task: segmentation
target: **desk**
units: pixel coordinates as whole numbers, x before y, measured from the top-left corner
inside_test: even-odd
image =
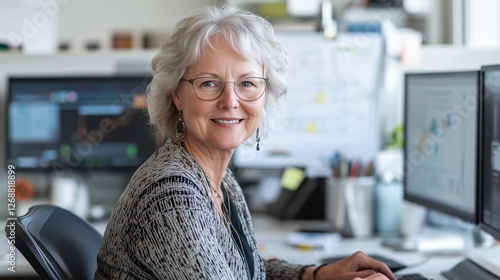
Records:
[[[298,225],[291,222],[285,222],[277,221],[265,216],[255,215],[253,216],[256,238],[259,244],[259,248],[264,258],[275,257],[284,259],[292,263],[307,264],[312,264],[319,263],[322,258],[334,255],[348,255],[356,251],[361,250],[367,253],[375,253],[384,255],[392,258],[405,264],[411,264],[419,262],[425,259],[425,255],[419,252],[395,252],[390,249],[381,246],[382,239],[379,237],[353,238],[344,238],[339,242],[335,242],[323,250],[302,250],[292,247],[286,243],[285,239],[288,234],[298,229]],[[6,221],[2,220],[2,232],[0,240],[0,251],[2,255],[2,264],[0,267],[0,279],[37,279],[36,274],[29,264],[17,250],[16,258],[16,272],[14,273],[7,270],[8,266],[6,256],[9,244],[8,245],[3,229]],[[401,270],[400,273],[419,273],[435,280],[446,279],[439,273],[452,267],[464,258],[460,256],[433,256],[432,258],[418,265]],[[106,223],[104,222],[94,224],[99,231],[104,233]]]
[[[416,264],[399,271],[400,274],[419,273],[429,278],[436,280],[445,280],[445,277],[440,272],[450,269],[465,258],[459,255],[447,255],[427,257],[423,252],[398,252],[382,246],[382,238],[377,236],[360,238],[344,238],[338,242],[331,243],[326,249],[320,250],[302,250],[292,247],[285,242],[286,236],[291,232],[298,229],[297,225],[289,222],[274,221],[267,217],[257,216],[254,215],[255,232],[261,251],[263,257],[276,257],[281,258],[293,263],[308,264],[319,264],[322,258],[334,255],[349,255],[360,250],[368,253],[375,253],[386,256],[407,265]]]

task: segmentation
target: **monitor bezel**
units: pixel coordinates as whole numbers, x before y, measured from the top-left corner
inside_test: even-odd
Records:
[[[11,131],[9,120],[10,109],[9,105],[12,101],[12,82],[25,81],[27,82],[34,81],[78,80],[82,81],[109,80],[124,80],[135,79],[142,82],[139,86],[144,86],[145,94],[148,89],[148,86],[151,79],[151,74],[126,74],[120,75],[116,74],[88,75],[83,74],[81,75],[13,75],[7,77],[7,83],[6,100],[4,113],[5,141],[4,150],[7,164],[15,164],[12,160],[9,150],[11,143],[9,137],[10,129]],[[141,165],[135,166],[119,166],[97,167],[89,167],[81,165],[73,166],[70,167],[63,164],[57,166],[51,165],[47,167],[35,167],[31,168],[25,167],[20,167],[16,166],[16,169],[20,171],[30,172],[37,171],[48,173],[63,173],[67,171],[66,169],[82,172],[95,171],[120,172],[133,172]],[[153,140],[155,135],[151,134]]]
[[[485,117],[485,112],[484,105],[487,100],[486,93],[484,85],[484,76],[485,72],[490,71],[500,71],[500,63],[495,65],[485,65],[481,66],[479,73],[480,91],[480,101],[479,103],[480,113],[479,140],[479,147],[480,149],[478,155],[479,156],[478,163],[478,167],[481,172],[478,177],[478,184],[479,188],[478,195],[478,223],[480,228],[486,232],[490,234],[496,239],[500,240],[500,228],[496,228],[489,225],[491,224],[484,222],[483,207],[483,200],[486,196],[483,194],[484,186],[484,181],[483,176],[487,175],[484,169],[483,162],[486,158],[490,159],[489,155],[487,156],[483,153],[485,144],[484,142],[485,140],[484,133],[485,129],[483,121]]]
[[[425,207],[430,210],[435,210],[452,216],[460,219],[468,223],[477,224],[479,220],[478,214],[479,210],[478,193],[478,169],[477,165],[479,152],[478,147],[479,141],[477,132],[476,135],[476,158],[475,171],[476,177],[474,181],[476,182],[475,209],[474,213],[470,213],[454,207],[435,202],[435,201],[416,196],[408,192],[407,183],[409,165],[408,156],[406,151],[408,138],[404,137],[403,142],[403,199],[407,201],[412,202]],[[458,70],[456,71],[444,71],[422,72],[408,72],[404,73],[404,135],[408,135],[408,128],[407,124],[409,103],[408,98],[409,91],[408,80],[414,76],[447,76],[457,74],[476,74],[476,98],[479,98],[479,70]],[[479,110],[476,110],[476,130],[479,131]]]

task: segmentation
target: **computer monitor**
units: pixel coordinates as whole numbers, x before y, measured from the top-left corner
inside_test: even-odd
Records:
[[[479,195],[480,201],[479,219],[480,227],[500,241],[500,114],[500,64],[493,66],[482,66],[480,75],[481,83],[481,126],[480,141],[481,145],[480,164],[480,191]]]
[[[156,148],[155,141],[147,121],[145,93],[150,79],[144,75],[139,76],[71,77],[9,77],[8,82],[8,91],[6,111],[6,153],[9,164],[14,164],[17,170],[30,171],[37,170],[46,171],[91,170],[128,171],[134,170],[148,158]]]
[[[404,125],[405,129],[404,144],[404,199],[424,206],[459,218],[471,223],[477,223],[477,204],[476,200],[477,184],[477,169],[476,165],[478,123],[478,71],[459,71],[455,72],[427,73],[406,73],[405,78],[405,114]]]
[[[492,235],[493,238],[500,240],[500,121],[499,111],[500,107],[500,65],[481,66],[479,78],[480,84],[480,92],[479,151],[478,158],[479,168],[478,179],[479,190],[478,194],[479,208],[478,212],[479,216],[478,225],[486,232]],[[500,246],[487,246],[470,251],[466,258],[447,271],[442,272],[444,276],[451,280],[460,278],[467,279],[500,279],[500,265],[498,261],[500,257]]]
[[[480,77],[480,106],[481,110],[480,119],[480,132],[479,177],[479,227],[491,235],[494,239],[500,240],[500,118],[499,114],[500,106],[500,65],[481,66]],[[459,264],[449,272],[460,271],[460,267],[474,267],[472,263],[478,266],[482,269],[480,279],[500,279],[500,264],[497,262],[500,257],[500,247],[499,245],[474,251],[469,254],[467,259]]]
[[[448,72],[405,73],[404,150],[403,194],[404,200],[415,203],[443,216],[450,216],[459,221],[457,230],[439,230],[429,233],[422,231],[431,229],[420,225],[405,226],[413,230],[407,230],[402,226],[402,236],[384,240],[384,245],[399,250],[439,251],[462,250],[467,246],[468,236],[472,235],[477,228],[477,139],[479,110],[478,109],[478,79],[479,71],[452,71]],[[466,234],[462,234],[464,227]]]

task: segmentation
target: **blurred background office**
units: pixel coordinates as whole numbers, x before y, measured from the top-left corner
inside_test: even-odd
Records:
[[[368,175],[379,181],[388,173],[392,174],[391,180],[400,179],[402,171],[401,140],[403,117],[403,74],[408,71],[417,71],[478,68],[481,64],[500,62],[500,3],[495,0],[365,0],[361,1],[339,0],[326,1],[316,0],[229,0],[225,1],[191,0],[182,1],[158,0],[137,1],[109,0],[1,0],[0,5],[0,76],[1,134],[0,160],[1,178],[6,178],[8,146],[6,124],[10,122],[7,112],[9,77],[132,76],[146,78],[150,72],[150,62],[167,31],[181,16],[203,5],[225,3],[248,9],[269,19],[290,49],[290,111],[297,109],[297,104],[305,105],[301,96],[308,90],[312,100],[306,111],[290,119],[292,125],[265,148],[260,154],[248,157],[247,151],[237,151],[234,167],[255,211],[266,210],[278,200],[283,186],[283,169],[292,166],[304,168],[305,176],[314,177],[331,176],[331,159],[340,154],[367,164],[377,163],[377,171],[360,175]],[[56,184],[65,185],[66,192],[73,185],[83,185],[87,190],[75,197],[86,197],[88,204],[81,206],[83,216],[96,219],[106,217],[130,177],[130,171],[110,172],[104,169],[72,172],[73,181],[65,181],[54,177],[51,171],[28,168],[27,172],[20,168],[18,178],[28,179],[29,198],[19,202],[19,213],[25,211],[27,206],[38,201],[57,200]],[[304,89],[304,83],[319,75],[315,89]],[[305,147],[309,149],[307,154],[295,153]],[[283,141],[294,137],[296,143],[288,144]],[[2,206],[1,215],[5,215],[7,207]]]
[[[218,0],[194,0],[179,2],[171,1],[151,0],[144,3],[138,3],[134,1],[50,0],[41,1],[31,0],[16,1],[6,0],[0,3],[1,13],[0,40],[13,48],[35,41],[47,43],[32,52],[57,52],[63,50],[78,52],[89,50],[111,51],[117,35],[133,37],[133,42],[125,43],[121,47],[142,48],[156,45],[158,42],[147,41],[156,35],[160,36],[180,17],[194,8],[207,4],[226,3],[243,7],[268,17],[280,28],[285,23],[297,23],[295,27],[300,28],[299,22],[316,21],[313,25],[317,27],[320,11],[321,1],[281,0]],[[422,44],[427,45],[442,44],[471,47],[498,47],[499,42],[498,19],[498,2],[491,0],[478,1],[462,0],[417,1],[413,0],[332,0],[333,11],[332,15],[341,25],[354,21],[378,21],[389,20],[400,28],[412,28],[422,34]],[[31,51],[29,47],[24,46],[24,53]]]
[[[492,242],[478,230],[479,190],[476,155],[489,162],[489,156],[476,149],[480,96],[480,68],[485,65],[500,64],[500,2],[495,0],[106,0],[0,0],[0,187],[0,216],[2,220],[24,214],[31,205],[49,203],[63,207],[90,221],[102,232],[111,211],[135,169],[152,153],[158,143],[147,126],[145,93],[151,72],[150,63],[167,32],[180,17],[203,5],[224,3],[244,8],[268,18],[288,49],[288,72],[289,90],[285,104],[288,112],[285,125],[269,138],[261,141],[261,150],[238,148],[230,166],[238,178],[256,222],[257,238],[267,244],[302,245],[304,240],[289,232],[302,229],[335,232],[328,246],[336,249],[338,233],[347,238],[342,244],[354,244],[345,251],[359,250],[363,241],[374,240],[374,251],[399,250],[458,252],[466,247],[464,240],[474,239],[472,247]],[[441,265],[439,256],[431,260],[422,272],[434,279],[461,259],[459,254]],[[450,137],[444,145],[434,145],[426,140],[439,130],[438,125],[444,126]],[[452,232],[429,237],[422,230],[427,224],[454,228]],[[290,257],[310,263],[303,250],[296,250]],[[450,109],[463,123],[451,129]],[[19,259],[18,268],[32,275],[29,264]],[[409,155],[428,155],[425,164],[416,162]],[[278,246],[276,251],[263,249],[263,254],[287,253]],[[417,170],[414,176],[405,176],[408,164]],[[407,264],[416,262],[417,253],[404,260]],[[7,242],[0,241],[0,250],[6,251]],[[488,256],[492,260],[498,258],[498,250]],[[314,261],[318,261],[319,251],[313,251]],[[492,77],[490,87],[499,87]],[[325,250],[327,258],[333,252]]]

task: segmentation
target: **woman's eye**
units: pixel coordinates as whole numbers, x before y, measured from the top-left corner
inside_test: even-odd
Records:
[[[240,81],[240,86],[245,87],[251,87],[255,85],[251,82],[249,81],[242,81],[241,83]]]
[[[205,81],[201,83],[200,86],[203,87],[214,87],[216,86],[216,82],[212,81]]]

